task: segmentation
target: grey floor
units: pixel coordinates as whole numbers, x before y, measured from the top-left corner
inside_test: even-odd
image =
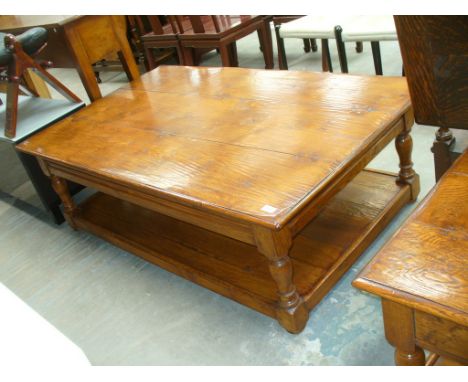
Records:
[[[1,155],[13,159],[0,162],[2,178],[0,182],[0,281],[82,348],[91,362],[96,365],[393,365],[393,350],[384,338],[379,300],[354,289],[350,284],[360,270],[374,255],[434,184],[433,162],[430,150],[435,128],[415,125],[413,134],[415,168],[421,176],[422,191],[417,203],[407,206],[369,248],[336,286],[311,313],[307,328],[299,335],[288,334],[272,319],[167,272],[84,232],[75,232],[66,225],[58,226],[50,223],[25,175],[13,162],[14,152],[7,146],[0,146]],[[320,52],[304,54],[301,40],[286,40],[286,47],[290,70],[321,71]],[[251,35],[238,43],[239,61],[242,67],[263,68],[263,62],[256,35]],[[348,48],[350,73],[374,74],[369,43],[364,45],[364,53],[357,55],[352,44]],[[382,43],[382,56],[385,75],[401,75],[401,59],[397,42]],[[371,163],[370,167],[397,171],[397,157],[391,144]],[[87,99],[76,72],[72,70],[52,69],[53,73],[82,97]],[[104,73],[101,90],[107,94],[127,82],[123,73]],[[221,63],[217,54],[209,54],[201,65],[217,66]],[[336,49],[331,43],[334,67],[339,71]]]

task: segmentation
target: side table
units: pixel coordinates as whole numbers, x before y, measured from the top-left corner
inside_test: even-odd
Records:
[[[465,152],[446,173],[427,197],[393,237],[364,269],[353,283],[355,287],[378,296],[382,299],[382,305],[386,339],[395,347],[395,364],[400,365],[433,365],[439,356],[463,364],[468,364],[468,244],[468,205],[465,200],[468,190],[468,151]],[[426,360],[422,349],[428,350],[434,353]]]

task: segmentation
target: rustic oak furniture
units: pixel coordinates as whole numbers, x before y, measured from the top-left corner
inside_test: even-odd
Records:
[[[386,338],[396,348],[395,361],[397,365],[425,365],[425,355],[422,349],[427,349],[435,354],[428,358],[427,364],[433,364],[439,355],[466,365],[468,360],[468,205],[465,201],[468,193],[468,152],[465,152],[440,180],[418,208],[392,238],[365,268],[352,284],[358,288],[376,295],[382,298],[382,304]]]
[[[129,80],[138,79],[140,74],[126,36],[126,22],[124,16],[109,16],[105,15],[85,16],[0,16],[0,31],[16,34],[35,26],[40,26],[48,29],[48,48],[44,56],[38,55],[39,59],[44,58],[53,62],[56,67],[73,67],[77,69],[82,82],[91,101],[98,99],[102,97],[92,65],[116,53],[120,60]],[[42,82],[36,80],[38,88],[47,94],[47,90]]]
[[[460,154],[468,145],[468,140],[464,134],[468,132],[468,118],[468,16],[394,16],[396,27],[411,98],[415,111],[415,118],[418,123],[439,127],[432,149],[434,156],[435,172],[437,181]],[[456,141],[451,129],[456,129],[458,141]]]
[[[18,150],[36,156],[63,202],[66,218],[73,228],[87,230],[159,266],[277,319],[285,329],[296,334],[304,328],[311,310],[331,288],[402,206],[416,198],[419,191],[419,179],[412,168],[410,131],[413,118],[405,79],[349,76],[318,73],[273,71],[233,68],[204,68],[173,66],[161,66],[137,80],[22,143]],[[394,139],[400,160],[400,174],[365,169],[366,164]],[[100,191],[79,205],[75,204],[67,189],[67,181],[73,181]]]

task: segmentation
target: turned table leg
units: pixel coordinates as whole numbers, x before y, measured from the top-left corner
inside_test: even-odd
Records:
[[[413,166],[412,157],[411,159],[413,145],[412,138],[410,134],[413,122],[408,121],[405,117],[405,125],[403,131],[396,137],[395,144],[400,161],[399,165],[400,169],[396,183],[409,185],[411,189],[411,200],[414,201],[416,200],[420,190],[419,175],[414,171]]]
[[[389,343],[395,347],[395,364],[399,366],[425,366],[425,356],[424,352],[415,342],[414,313],[412,309],[388,300],[382,299],[382,306],[385,331],[385,335]]]
[[[68,186],[66,180],[55,175],[50,175],[51,183],[53,188],[60,198],[63,204],[64,208],[64,212],[65,218],[70,226],[74,229],[77,229],[76,225],[73,219],[77,211],[77,207],[73,200],[69,191]]]
[[[261,227],[255,227],[254,232],[259,252],[266,256],[269,262],[269,267],[270,273],[277,286],[279,299],[277,310],[277,318],[280,324],[288,331],[292,333],[298,333],[302,331],[306,324],[308,319],[309,313],[304,304],[303,300],[298,293],[293,282],[293,269],[291,260],[288,255],[292,242],[291,234],[287,230],[275,231]]]

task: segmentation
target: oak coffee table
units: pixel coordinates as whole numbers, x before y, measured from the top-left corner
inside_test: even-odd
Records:
[[[35,156],[62,200],[67,221],[74,228],[88,231],[167,270],[277,319],[287,331],[298,334],[306,325],[310,311],[332,287],[405,203],[415,200],[419,191],[419,181],[411,162],[412,141],[410,134],[413,117],[405,78],[371,77],[305,72],[271,71],[234,68],[210,68],[162,66],[22,143],[17,149]],[[364,168],[393,139],[401,162],[398,175]],[[68,192],[67,180],[96,189],[96,193],[77,206]]]

